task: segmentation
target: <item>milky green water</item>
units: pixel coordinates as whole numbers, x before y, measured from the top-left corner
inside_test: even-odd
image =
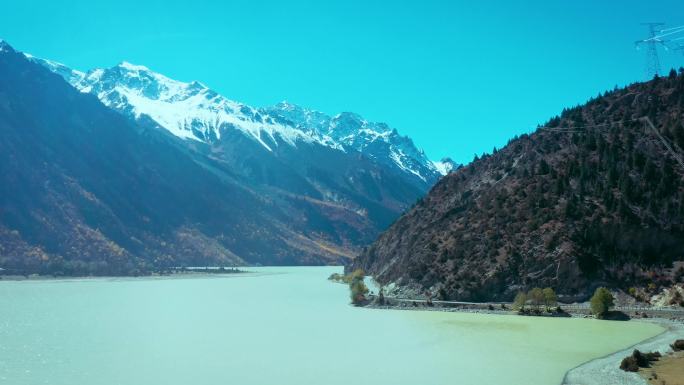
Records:
[[[340,268],[255,268],[256,274],[198,278],[101,279],[45,281],[0,282],[0,384],[113,385],[192,385],[225,384],[238,385],[317,384],[328,385],[393,384],[429,385],[452,384],[558,384],[567,370],[581,363],[631,345],[661,332],[658,326],[642,323],[432,312],[375,310],[349,307],[347,287],[325,280]]]

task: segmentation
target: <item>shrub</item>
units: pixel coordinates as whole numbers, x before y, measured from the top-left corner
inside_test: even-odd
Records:
[[[684,339],[679,339],[675,341],[671,346],[674,351],[680,351],[684,350]]]
[[[652,361],[657,361],[662,355],[658,352],[643,353],[635,349],[632,356],[636,359],[637,363],[640,367],[649,367]]]
[[[600,318],[604,316],[614,305],[614,298],[610,291],[603,287],[596,288],[596,290],[590,301],[591,310],[594,315]]]
[[[625,371],[636,372],[641,367],[650,367],[651,362],[656,361],[661,357],[661,354],[658,352],[643,353],[636,349],[635,349],[631,356],[625,357],[622,361],[619,368]]]
[[[527,301],[527,295],[523,292],[519,292],[516,296],[514,300],[513,307],[514,310],[523,311],[524,313],[526,303]]]
[[[548,287],[543,289],[544,304],[545,304],[547,311],[550,311],[550,307],[551,308],[557,305],[557,296],[555,292],[552,288]]]
[[[527,296],[531,303],[534,307],[535,310],[539,310],[540,307],[545,301],[543,290],[540,288],[534,288],[528,292]]]
[[[359,305],[366,301],[366,295],[369,291],[367,287],[364,282],[364,272],[359,269],[345,277],[348,279],[350,288],[350,295],[352,303],[356,305]]]
[[[639,368],[639,367],[635,358],[631,356],[628,356],[623,359],[620,365],[620,369],[630,372],[637,372]]]
[[[358,280],[350,284],[350,295],[352,302],[357,305],[362,304],[366,299],[366,295],[369,291],[365,284],[362,280]]]

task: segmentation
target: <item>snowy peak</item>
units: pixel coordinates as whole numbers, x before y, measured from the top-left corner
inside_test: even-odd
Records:
[[[130,63],[126,61],[123,61],[116,66],[129,71],[134,71],[138,72],[143,71],[149,72],[150,70],[146,67],[141,65],[137,65]]]
[[[442,175],[446,175],[462,166],[451,159],[451,158],[446,157],[438,161],[432,161],[432,163],[438,172]]]
[[[220,141],[223,132],[230,129],[239,130],[246,134],[270,151],[273,144],[284,143],[294,145],[297,140],[312,140],[286,127],[281,127],[264,120],[257,110],[244,104],[228,100],[199,82],[193,81],[188,83],[175,80],[155,72],[144,66],[123,62],[111,68],[91,70],[80,80],[64,77],[83,92],[93,93],[108,106],[136,118],[147,115],[177,137],[209,143]]]
[[[274,106],[260,109],[260,112],[265,116],[271,117],[274,121],[297,128],[302,130],[319,134],[324,134],[330,124],[330,117],[321,112],[304,108],[286,101],[282,101]]]
[[[402,135],[384,123],[370,122],[358,114],[351,112],[342,112],[332,117],[320,112],[303,108],[286,102],[282,102],[272,107],[262,110],[267,114],[296,127],[329,138],[343,148],[361,152],[381,163],[397,168],[418,178],[424,182],[428,182],[441,176],[432,162],[429,161],[422,150],[417,148],[411,139]]]
[[[35,57],[29,54],[24,54],[29,60],[41,65],[47,68],[54,73],[58,74],[66,80],[73,85],[78,83],[82,81],[86,74],[82,72],[74,70],[68,67],[61,63]]]
[[[172,79],[143,66],[124,61],[110,68],[100,68],[85,72],[75,71],[59,63],[26,55],[32,60],[58,74],[82,92],[95,94],[105,105],[137,120],[145,115],[179,138],[203,142],[212,145],[220,143],[228,130],[237,130],[257,142],[270,152],[283,145],[297,147],[299,143],[321,145],[345,152],[358,151],[380,163],[396,169],[429,184],[444,174],[444,165],[429,161],[424,152],[416,147],[411,139],[401,135],[386,124],[368,121],[356,113],[345,112],[332,116],[285,101],[267,108],[256,108],[226,98],[197,81],[185,82]]]

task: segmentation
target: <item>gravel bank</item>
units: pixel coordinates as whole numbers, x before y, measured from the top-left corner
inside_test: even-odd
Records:
[[[650,322],[657,323],[667,329],[664,332],[658,335],[626,349],[601,358],[590,361],[570,370],[565,376],[561,384],[562,385],[649,385],[639,374],[626,372],[619,369],[620,362],[625,357],[631,354],[634,349],[638,349],[643,352],[659,351],[664,354],[672,350],[669,345],[675,340],[684,338],[684,323],[661,319],[651,319],[647,320],[629,321],[632,322]]]

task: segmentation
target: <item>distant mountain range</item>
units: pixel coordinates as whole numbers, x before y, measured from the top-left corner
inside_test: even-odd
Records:
[[[684,261],[684,170],[671,152],[684,156],[684,72],[671,72],[669,76],[611,91],[575,108],[567,109],[534,133],[514,138],[502,149],[479,159],[440,180],[423,200],[399,219],[353,262],[353,268],[362,268],[384,284],[393,284],[407,295],[422,295],[427,288],[441,298],[471,301],[494,300],[511,301],[516,293],[536,287],[551,287],[569,299],[586,299],[599,284],[625,290],[637,286],[649,290],[670,286],[683,277],[684,271],[675,272],[673,261]],[[655,132],[643,120],[647,116],[656,126]]]
[[[350,112],[331,117],[284,102],[269,108],[254,108],[225,98],[198,82],[183,83],[129,63],[83,73],[54,62],[22,54],[0,40],[0,168],[0,267],[10,271],[67,274],[135,274],[171,266],[217,264],[307,264],[340,263],[348,260],[426,192],[444,174],[457,167],[452,161],[432,162],[409,140],[384,124],[369,122]]]
[[[199,82],[183,83],[152,71],[146,67],[125,62],[111,68],[91,70],[85,73],[71,69],[59,63],[26,55],[30,59],[58,74],[82,92],[94,94],[106,105],[134,119],[150,118],[177,137],[212,145],[220,145],[227,132],[236,131],[257,142],[268,152],[274,152],[278,146],[286,145],[296,147],[298,142],[322,146],[344,152],[359,152],[389,168],[405,173],[419,186],[430,185],[458,165],[448,158],[438,162],[429,161],[424,152],[416,147],[410,138],[401,135],[384,123],[369,122],[357,114],[346,112],[333,116],[285,102],[266,108],[256,108],[227,99]]]

